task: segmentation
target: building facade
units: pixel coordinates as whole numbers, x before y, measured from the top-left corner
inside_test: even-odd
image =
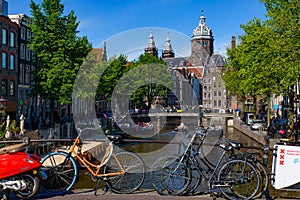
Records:
[[[17,111],[17,95],[18,73],[18,69],[17,65],[18,59],[18,37],[19,33],[18,30],[18,26],[15,22],[11,21],[7,14],[7,1],[1,0],[0,3],[0,25],[1,33],[0,31],[1,37],[1,55],[0,53],[1,61],[1,66],[0,70],[1,74],[0,77],[1,89],[0,94],[6,101],[6,111],[7,115],[9,115],[11,119],[15,119]]]
[[[211,28],[207,26],[205,17],[202,10],[198,25],[193,31],[191,38],[191,55],[188,57],[174,57],[174,51],[172,57],[164,52],[168,50],[171,45],[169,35],[167,39],[165,47],[162,57],[166,62],[169,68],[174,71],[173,74],[177,83],[176,89],[180,90],[176,92],[177,100],[178,98],[181,103],[184,96],[187,96],[197,102],[202,107],[204,111],[221,113],[225,111],[230,107],[224,83],[221,76],[225,68],[226,61],[225,57],[219,54],[214,54],[214,37]],[[185,94],[185,92],[181,90],[183,84],[190,84],[193,88],[193,94]]]
[[[41,112],[42,106],[38,110],[37,97],[31,95],[31,88],[35,83],[33,74],[36,68],[37,67],[33,64],[32,57],[33,52],[28,47],[30,37],[33,36],[29,26],[30,22],[30,18],[24,14],[16,14],[14,15],[8,15],[10,19],[18,25],[19,34],[18,39],[18,50],[19,48],[18,55],[19,59],[18,60],[18,83],[17,87],[18,91],[17,112],[17,116],[24,115],[26,123],[30,123],[33,119],[31,118],[36,118],[38,112]]]

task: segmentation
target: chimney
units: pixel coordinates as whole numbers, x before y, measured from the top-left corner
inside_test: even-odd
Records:
[[[236,48],[236,37],[234,36],[232,36],[231,41],[231,47],[232,49]]]

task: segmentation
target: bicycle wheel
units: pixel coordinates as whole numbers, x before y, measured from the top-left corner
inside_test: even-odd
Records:
[[[153,163],[151,167],[151,171],[150,175],[151,181],[153,187],[159,194],[164,195],[168,194],[168,192],[164,186],[162,182],[163,175],[163,169],[165,166],[169,166],[167,165],[180,157],[171,155],[169,156],[165,156],[157,160]]]
[[[256,168],[258,172],[260,178],[260,182],[259,189],[257,193],[253,198],[254,199],[261,197],[267,190],[268,188],[269,179],[268,174],[266,169],[262,163],[258,161],[253,161],[252,165],[256,166]]]
[[[115,159],[113,155],[104,168],[104,174],[112,173],[116,172],[120,172],[120,167],[118,166],[118,162],[121,164],[125,171],[125,175],[109,176],[108,175],[107,179],[104,179],[107,185],[113,192],[121,194],[126,194],[131,193],[135,191],[140,188],[140,187],[143,183],[145,178],[145,172],[146,168],[143,160],[137,155],[133,153],[129,152],[120,152],[115,154],[117,160]]]
[[[218,178],[217,183],[220,190],[225,197],[230,200],[235,199],[242,199],[246,200],[251,199],[256,195],[259,189],[260,179],[255,167],[250,163],[244,160],[234,159],[225,163],[220,169],[218,173]]]
[[[203,178],[203,175],[198,171],[197,166],[196,167],[194,162],[191,166],[191,181],[189,185],[185,191],[185,192],[182,193],[185,195],[193,195],[199,192],[198,188],[202,182]]]
[[[41,160],[42,165],[42,169],[46,174],[47,176],[46,180],[43,181],[42,185],[42,189],[48,193],[51,194],[56,195],[60,195],[65,193],[71,190],[77,179],[78,174],[78,170],[74,158],[69,154],[65,152],[54,152],[47,155]]]
[[[174,195],[180,195],[187,191],[192,179],[191,170],[189,166],[187,166],[182,162],[180,162],[180,158],[179,158],[169,163],[165,164],[161,171],[162,181],[163,186],[168,190],[169,194]]]

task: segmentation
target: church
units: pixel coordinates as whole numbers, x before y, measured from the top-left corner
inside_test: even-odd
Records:
[[[193,98],[202,108],[204,112],[224,113],[230,106],[229,98],[227,98],[227,94],[225,84],[222,79],[222,74],[225,69],[226,61],[225,57],[220,54],[214,52],[214,38],[212,29],[207,26],[205,17],[202,10],[198,25],[193,31],[191,38],[191,55],[188,57],[176,57],[171,44],[171,35],[167,36],[164,49],[162,51],[162,58],[167,64],[174,76],[177,77],[178,89],[180,91],[176,91],[177,101],[182,102],[183,99],[189,99]],[[148,53],[153,55],[158,56],[158,50],[155,44],[153,33],[151,31],[150,33],[147,47],[144,49],[144,53]],[[184,84],[190,84],[193,88],[193,92],[191,93],[180,90]],[[168,105],[174,105],[176,98],[168,98]]]

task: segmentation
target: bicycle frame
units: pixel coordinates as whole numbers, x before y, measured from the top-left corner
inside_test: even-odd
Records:
[[[113,151],[113,147],[112,145],[108,145],[108,147],[107,147],[104,155],[99,165],[94,164],[89,161],[85,158],[81,152],[82,148],[82,142],[78,135],[70,149],[69,153],[70,155],[74,154],[76,158],[80,161],[91,174],[96,177],[104,177],[111,176],[124,175],[125,173],[125,171],[123,167]],[[104,174],[100,173],[102,168],[107,162],[107,161],[111,159],[111,155],[114,158],[120,170],[120,171],[108,173]],[[75,150],[76,148],[77,146],[77,151]]]
[[[189,167],[193,164],[195,165],[196,169],[202,177],[206,178],[205,179],[208,183],[209,189],[213,189],[211,183],[214,183],[214,178],[216,178],[216,175],[224,160],[227,161],[233,158],[234,152],[233,153],[234,147],[232,147],[221,144],[218,146],[220,147],[224,150],[221,155],[216,165],[214,166],[210,166],[204,163],[208,169],[206,170],[204,169],[196,158],[197,155],[199,155],[199,151],[194,149],[193,147],[193,143],[196,138],[197,134],[196,131],[192,136],[191,140],[186,148],[179,161],[177,166],[175,168],[172,173],[175,173],[178,169],[181,163],[185,164]],[[206,134],[204,134],[201,139],[201,143],[200,143],[198,148],[200,148],[203,143]],[[247,156],[242,158],[246,163],[247,161]],[[227,159],[226,155],[228,155]],[[221,186],[223,185],[219,185],[217,186]],[[218,182],[215,182],[216,183],[218,184]]]

